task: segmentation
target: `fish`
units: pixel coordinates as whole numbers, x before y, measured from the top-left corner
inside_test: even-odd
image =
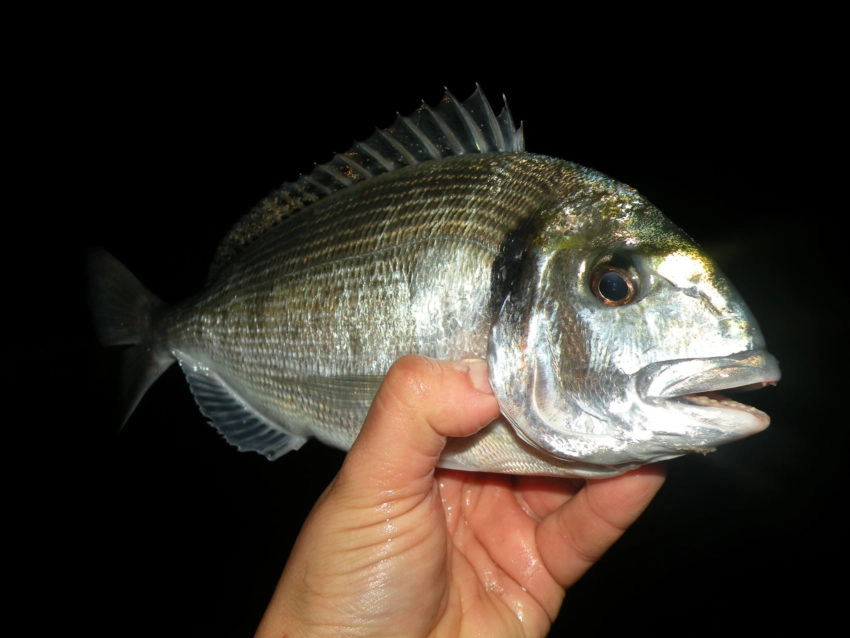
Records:
[[[392,364],[404,355],[418,354],[439,359],[485,359],[502,415],[475,435],[448,439],[439,467],[506,474],[592,478],[618,475],[639,466],[697,453],[764,431],[771,419],[764,412],[726,396],[732,390],[762,388],[779,382],[780,369],[745,301],[698,244],[635,189],[587,166],[526,151],[523,126],[516,125],[504,96],[498,114],[478,85],[466,100],[460,101],[447,89],[437,105],[425,104],[292,181],[283,183],[238,220],[219,245],[202,290],[183,302],[167,306],[104,248],[93,249],[89,257],[90,301],[93,323],[103,346],[123,346],[120,400],[124,425],[152,383],[175,362],[181,367],[201,412],[230,445],[276,460],[312,439],[346,451],[354,442],[379,385]]]

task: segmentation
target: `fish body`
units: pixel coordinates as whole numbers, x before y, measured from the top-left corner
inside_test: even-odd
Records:
[[[479,89],[462,104],[448,93],[436,108],[423,107],[295,182],[285,184],[248,213],[221,244],[204,291],[183,303],[167,308],[105,251],[92,255],[92,297],[96,324],[105,345],[127,344],[124,401],[127,417],[153,381],[177,360],[203,413],[231,444],[276,459],[313,437],[342,450],[351,447],[384,375],[395,360],[411,352],[442,359],[486,358],[503,417],[472,437],[450,440],[439,462],[444,468],[564,476],[609,476],[649,463],[711,448],[764,429],[770,420],[763,413],[715,394],[722,389],[776,383],[780,373],[748,308],[733,287],[691,239],[634,189],[578,164],[525,151],[521,128],[515,128],[506,106],[497,116]]]

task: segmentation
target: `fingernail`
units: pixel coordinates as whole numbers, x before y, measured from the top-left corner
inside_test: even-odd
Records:
[[[482,359],[468,359],[461,361],[466,367],[470,381],[474,388],[480,392],[487,394],[494,394],[490,385],[489,378],[489,367],[486,361]]]

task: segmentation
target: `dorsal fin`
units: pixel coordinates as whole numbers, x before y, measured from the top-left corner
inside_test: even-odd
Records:
[[[426,161],[471,153],[522,151],[524,147],[522,126],[516,127],[503,96],[503,108],[497,115],[477,84],[474,93],[461,104],[447,89],[438,105],[432,108],[424,103],[409,116],[398,115],[392,125],[385,129],[377,129],[369,138],[355,143],[347,152],[336,154],[328,163],[317,165],[310,174],[300,176],[297,181],[285,183],[260,202],[234,226],[219,246],[208,279],[213,280],[223,268],[251,242],[281,221],[325,196],[381,174]]]

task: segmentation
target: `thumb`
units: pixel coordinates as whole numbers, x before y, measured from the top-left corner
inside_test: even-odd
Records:
[[[410,354],[400,359],[391,367],[378,391],[359,435],[346,458],[339,478],[352,472],[356,477],[356,482],[365,488],[381,492],[416,489],[418,481],[427,481],[421,489],[430,489],[430,481],[447,437],[459,437],[471,435],[498,417],[499,409],[488,380],[488,367],[485,361],[476,359],[448,362]]]

